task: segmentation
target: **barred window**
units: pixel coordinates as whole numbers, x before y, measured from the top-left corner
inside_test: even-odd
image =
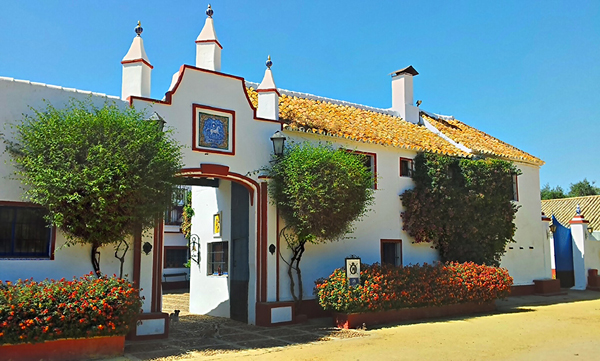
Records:
[[[165,254],[164,267],[165,269],[170,268],[183,268],[187,262],[189,250],[188,247],[182,246],[184,247],[177,247],[165,246]]]
[[[208,264],[207,271],[208,275],[222,275],[228,273],[228,242],[213,242],[208,244]]]
[[[4,206],[0,205],[0,258],[10,258],[14,259],[31,258],[43,258],[50,259],[52,254],[52,243],[53,231],[44,218],[45,212],[42,208],[34,207]]]
[[[182,219],[183,208],[189,193],[191,192],[190,187],[186,186],[179,186],[173,194],[172,197],[172,203],[169,209],[165,212],[164,221],[166,225],[181,225]]]

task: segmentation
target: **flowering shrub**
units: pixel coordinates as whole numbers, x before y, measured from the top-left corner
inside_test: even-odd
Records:
[[[32,343],[64,338],[79,338],[100,336],[126,335],[140,312],[142,302],[136,289],[125,280],[114,277],[110,278],[104,277],[97,279],[91,274],[79,279],[36,282],[32,280],[0,283],[0,345],[5,344]]]
[[[369,265],[361,264],[361,286],[349,287],[344,268],[337,269],[326,279],[317,280],[315,290],[319,303],[324,309],[347,313],[370,312],[400,309],[412,307],[435,306],[469,302],[484,303],[508,296],[513,281],[506,269],[480,265],[471,262],[463,263],[448,262],[431,265],[427,264],[398,267],[377,264]]]

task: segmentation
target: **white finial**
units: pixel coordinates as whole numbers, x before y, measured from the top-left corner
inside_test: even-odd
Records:
[[[577,204],[576,210],[576,214],[577,216],[581,216],[581,209],[579,204]]]
[[[214,13],[212,9],[210,4],[208,4],[208,7],[206,11],[206,15],[210,18],[212,18],[213,13]]]

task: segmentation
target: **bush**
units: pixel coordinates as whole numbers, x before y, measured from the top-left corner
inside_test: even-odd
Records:
[[[82,338],[98,336],[115,336],[126,335],[141,311],[142,302],[136,289],[125,280],[114,277],[104,277],[97,279],[90,272],[90,275],[69,281],[62,279],[58,281],[48,280],[37,282],[30,280],[0,283],[0,345],[5,344],[32,343],[65,338]]]
[[[349,287],[344,269],[338,268],[326,279],[317,280],[315,290],[319,303],[323,309],[347,313],[370,312],[392,310],[415,307],[436,306],[469,302],[484,303],[508,296],[513,282],[506,269],[479,265],[471,262],[463,263],[448,262],[431,265],[427,264],[398,267],[377,264],[369,265],[361,264],[361,286]]]

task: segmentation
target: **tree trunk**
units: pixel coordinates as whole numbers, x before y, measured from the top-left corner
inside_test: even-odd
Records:
[[[119,278],[123,279],[123,270],[125,259],[125,255],[126,255],[129,248],[129,243],[124,240],[123,239],[115,249],[115,251],[114,255],[120,262],[120,271]],[[122,244],[124,244],[125,248],[121,256],[117,256]]]
[[[95,275],[99,278],[101,277],[100,264],[100,253],[98,250],[100,246],[96,243],[92,243],[91,256],[91,261]]]

